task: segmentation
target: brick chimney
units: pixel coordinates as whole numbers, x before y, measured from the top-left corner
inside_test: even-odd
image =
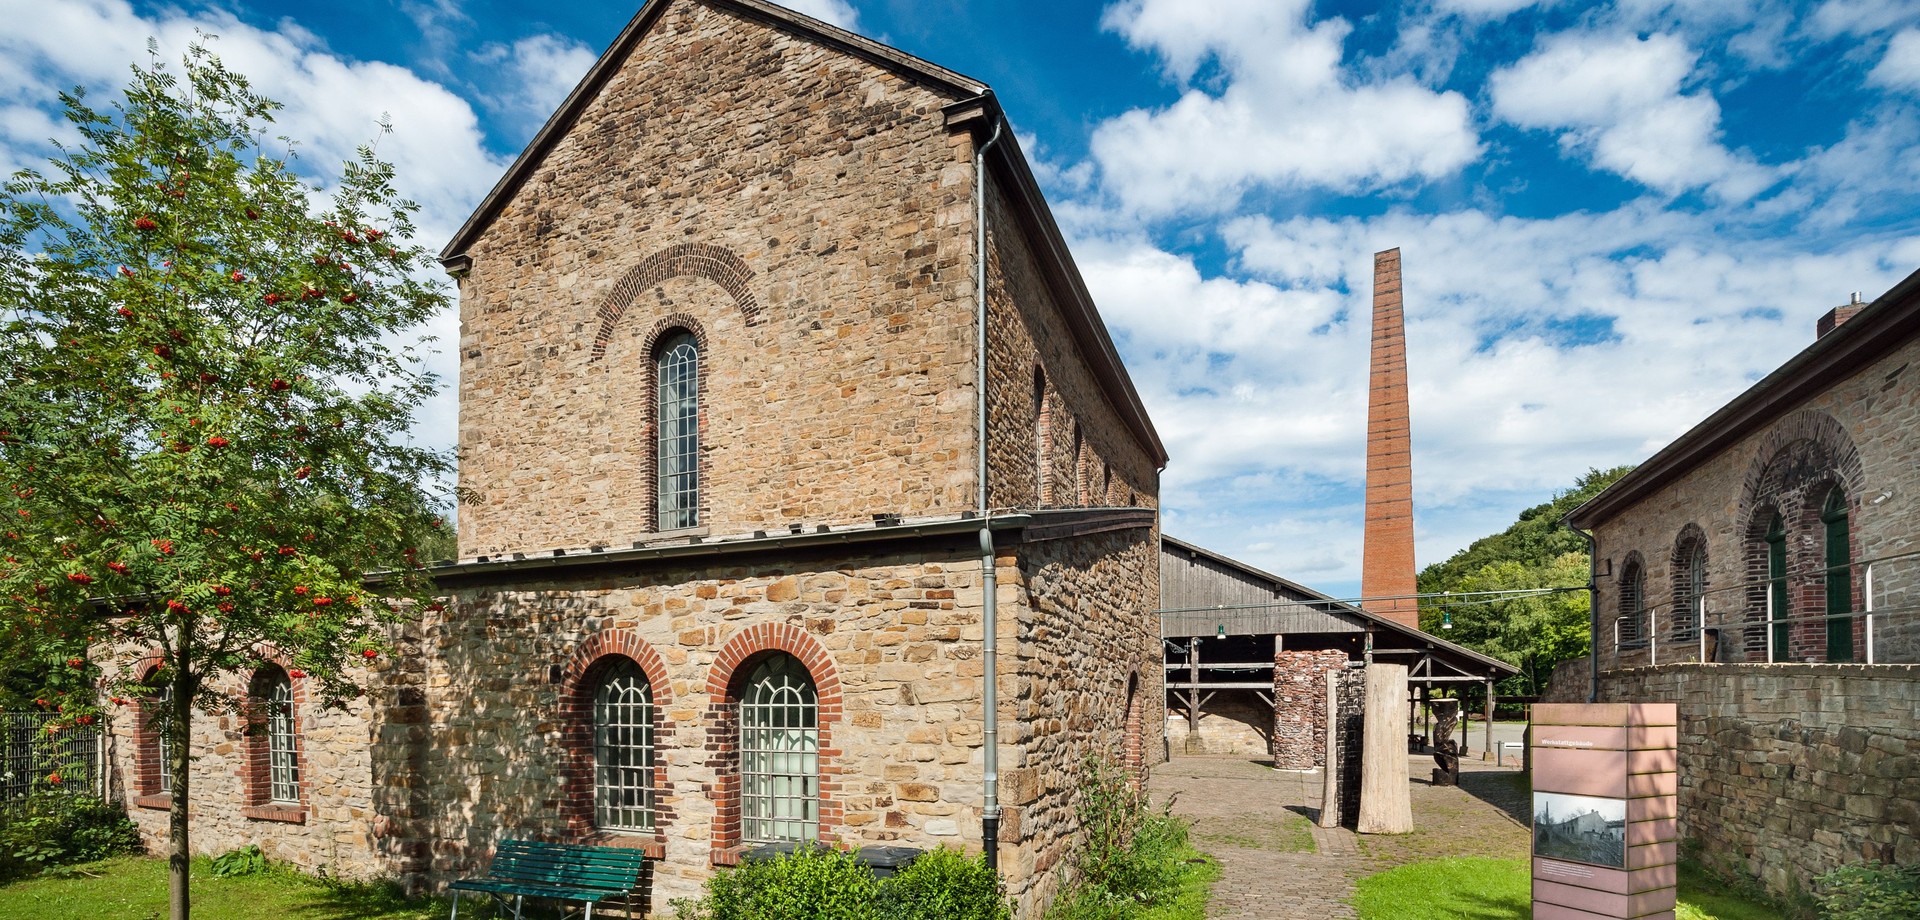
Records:
[[[1861,292],[1853,292],[1850,303],[1830,310],[1817,321],[1816,340],[1823,338],[1835,329],[1849,320],[1865,307]]]
[[[1370,376],[1362,595],[1366,598],[1407,598],[1403,600],[1365,600],[1365,609],[1417,628],[1417,602],[1408,597],[1416,592],[1411,467],[1410,418],[1402,302],[1400,251],[1396,248],[1374,254],[1374,306]]]

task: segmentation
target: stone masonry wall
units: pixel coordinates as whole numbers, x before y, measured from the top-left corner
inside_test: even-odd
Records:
[[[1753,434],[1596,528],[1601,571],[1614,573],[1598,580],[1602,663],[1605,668],[1644,666],[1657,651],[1642,644],[1615,652],[1612,623],[1620,613],[1621,577],[1630,553],[1644,561],[1646,602],[1658,606],[1659,663],[1698,660],[1698,641],[1675,627],[1676,578],[1684,578],[1684,560],[1675,558],[1677,541],[1697,527],[1707,547],[1707,622],[1733,624],[1721,632],[1718,661],[1766,661],[1767,629],[1739,624],[1765,621],[1767,567],[1763,537],[1769,515],[1778,509],[1787,523],[1789,601],[1795,614],[1824,613],[1825,538],[1819,510],[1836,483],[1847,499],[1853,561],[1876,559],[1920,551],[1920,431],[1920,341],[1912,341],[1828,388],[1767,428]],[[1891,613],[1876,617],[1876,662],[1920,663],[1920,556],[1879,563],[1874,571],[1874,607]],[[1815,619],[1793,626],[1783,659],[1801,661],[1825,658],[1826,627]],[[1854,608],[1866,606],[1864,571],[1854,569]],[[1855,623],[1853,647],[1856,662],[1865,660],[1864,624]]]
[[[973,428],[971,138],[945,129],[940,108],[952,100],[855,57],[693,0],[673,3],[471,249],[472,269],[461,281],[460,482],[476,494],[459,516],[462,556],[629,542],[655,531],[651,355],[659,336],[680,327],[703,341],[701,443],[703,524],[715,534],[867,520],[872,513],[939,514],[973,506]]]
[[[994,507],[1051,507],[1118,506],[1158,507],[1158,472],[1154,460],[1123,423],[1089,366],[1061,314],[1061,303],[1045,276],[1034,245],[1016,217],[998,180],[989,183],[989,332],[990,504]],[[1036,400],[1036,369],[1045,394]],[[1081,450],[1073,450],[1077,434]]]
[[[1704,858],[1756,876],[1776,895],[1809,890],[1813,879],[1839,866],[1873,860],[1920,866],[1920,723],[1920,665],[1710,665],[1684,664],[1602,672],[1601,701],[1677,702],[1679,708],[1680,834]]]
[[[1075,810],[1086,757],[1097,754],[1121,761],[1126,745],[1129,699],[1137,714],[1132,724],[1148,728],[1164,724],[1160,640],[1153,614],[1158,597],[1158,528],[1136,527],[1032,544],[1018,555],[1019,576],[1027,606],[1014,633],[1002,632],[1002,739],[1016,755],[1002,754],[1003,839],[1022,842],[1002,851],[1002,866],[1022,917],[1037,917],[1065,881],[1079,825]]]
[[[375,855],[376,839],[387,827],[377,820],[371,776],[374,705],[365,697],[350,702],[344,710],[324,710],[307,700],[307,681],[292,677],[303,802],[300,808],[253,807],[258,796],[249,790],[250,746],[264,746],[264,739],[240,715],[195,713],[189,750],[194,758],[189,786],[193,852],[210,856],[257,843],[269,858],[335,877],[365,879],[387,875],[390,867]],[[165,852],[170,799],[160,794],[157,770],[142,770],[159,755],[157,745],[143,723],[145,714],[137,705],[116,708],[108,720],[110,786],[128,801],[128,811],[150,852]],[[244,690],[245,680],[231,681],[233,691]]]
[[[1282,651],[1275,654],[1274,681],[1274,767],[1282,769],[1309,770],[1326,765],[1325,737],[1327,713],[1327,672],[1344,669],[1349,657],[1341,650]]]

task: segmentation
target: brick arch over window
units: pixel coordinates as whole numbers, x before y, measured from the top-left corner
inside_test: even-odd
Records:
[[[597,632],[578,645],[562,669],[560,707],[565,762],[563,766],[566,788],[561,808],[570,837],[602,845],[636,847],[659,859],[664,856],[664,836],[674,817],[670,806],[665,759],[658,754],[673,726],[666,714],[673,698],[664,661],[652,646],[629,631],[614,629]],[[654,837],[628,833],[600,833],[594,822],[594,694],[605,670],[622,659],[633,662],[646,677],[653,704],[655,757],[653,773],[654,803]]]
[[[741,783],[739,759],[739,684],[768,653],[783,652],[800,661],[812,678],[817,699],[819,795],[819,838],[823,843],[834,840],[845,816],[840,783],[840,750],[834,746],[833,731],[843,712],[843,686],[829,652],[802,628],[786,624],[760,624],[740,632],[722,648],[710,669],[706,689],[708,694],[707,735],[708,764],[716,778],[713,799],[715,812],[711,834],[713,863],[728,866],[738,861],[741,841]]]
[[[1850,494],[1858,494],[1863,486],[1862,463],[1852,438],[1841,423],[1826,413],[1815,410],[1800,410],[1790,414],[1772,428],[1758,446],[1743,482],[1740,509],[1750,519],[1758,505],[1778,501],[1783,493],[1800,490],[1825,480],[1836,480]]]
[[[688,276],[700,277],[715,282],[731,296],[748,326],[760,324],[764,312],[748,285],[756,275],[739,256],[725,248],[707,244],[687,243],[668,247],[653,253],[623,275],[601,302],[595,313],[600,323],[592,348],[590,362],[603,358],[619,319],[641,291],[675,277]]]

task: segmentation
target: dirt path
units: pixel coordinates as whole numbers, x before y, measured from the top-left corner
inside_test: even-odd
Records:
[[[1528,851],[1527,831],[1516,816],[1527,813],[1527,797],[1518,770],[1464,761],[1461,788],[1433,787],[1423,779],[1432,766],[1429,758],[1412,758],[1415,833],[1398,837],[1360,836],[1344,829],[1320,829],[1316,825],[1322,780],[1320,774],[1276,771],[1260,763],[1230,757],[1178,757],[1154,770],[1151,788],[1155,798],[1175,796],[1174,812],[1192,821],[1195,845],[1222,861],[1223,876],[1214,888],[1208,916],[1225,920],[1320,920],[1355,917],[1346,903],[1359,877],[1414,861],[1451,856],[1523,857]]]

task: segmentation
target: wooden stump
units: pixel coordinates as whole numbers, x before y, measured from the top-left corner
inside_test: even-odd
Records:
[[[1365,741],[1363,756],[1361,796],[1357,828],[1360,833],[1401,834],[1413,831],[1410,796],[1409,758],[1404,746],[1405,727],[1409,724],[1410,711],[1407,696],[1407,669],[1405,665],[1369,664],[1366,669]]]
[[[1324,736],[1325,765],[1321,806],[1318,825],[1325,828],[1338,827],[1342,819],[1340,804],[1340,787],[1341,759],[1339,755],[1339,670],[1330,670],[1325,673],[1326,713]]]

